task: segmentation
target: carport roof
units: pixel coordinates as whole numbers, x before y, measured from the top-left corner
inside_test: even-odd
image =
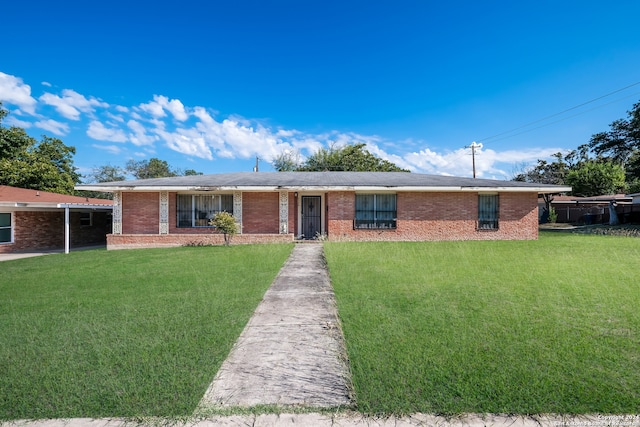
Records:
[[[571,192],[571,187],[513,181],[493,180],[399,172],[239,172],[233,173],[185,176],[88,184],[75,186],[80,190],[105,191],[158,191],[162,190],[177,191],[222,191],[226,190],[247,191],[267,191],[288,190],[292,191],[317,190],[329,191],[334,190],[361,190],[373,191],[377,190],[404,191],[505,191],[551,193]]]
[[[11,207],[50,208],[63,208],[67,206],[80,207],[98,207],[107,209],[112,208],[113,204],[112,200],[90,198],[61,194],[31,189],[26,189],[9,186],[0,185],[0,206]]]

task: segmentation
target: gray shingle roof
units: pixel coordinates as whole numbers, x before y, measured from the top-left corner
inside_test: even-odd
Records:
[[[460,188],[496,189],[547,192],[566,192],[571,190],[567,187],[511,181],[481,179],[400,172],[239,172],[231,173],[134,180],[81,185],[75,187],[78,189],[103,191],[157,189],[176,190],[221,189],[253,189],[258,190],[262,188],[272,190],[277,188],[292,189],[329,189],[334,186],[338,189],[351,188],[374,188],[387,189],[402,188],[435,191],[439,188],[445,189]]]

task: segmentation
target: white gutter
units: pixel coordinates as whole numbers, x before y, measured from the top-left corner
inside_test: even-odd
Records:
[[[320,185],[320,186],[200,186],[117,186],[111,187],[89,186],[83,186],[82,190],[110,192],[117,191],[149,192],[170,191],[235,191],[258,192],[281,191],[296,191],[300,192],[307,191],[374,191],[417,192],[512,192],[525,193],[536,192],[540,194],[571,192],[571,187],[560,186],[555,188],[543,187],[481,187],[438,186],[332,186]]]

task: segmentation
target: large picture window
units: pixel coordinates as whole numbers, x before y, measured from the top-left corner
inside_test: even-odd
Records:
[[[355,205],[356,210],[354,224],[354,229],[396,229],[397,219],[396,194],[356,194]]]
[[[233,195],[208,194],[206,195],[184,194],[179,194],[177,197],[177,227],[210,227],[209,222],[217,213],[225,211],[233,215]]]
[[[12,243],[12,230],[11,217],[11,213],[0,213],[0,243]]]
[[[478,230],[497,230],[499,223],[499,195],[492,195],[480,194],[478,197]]]

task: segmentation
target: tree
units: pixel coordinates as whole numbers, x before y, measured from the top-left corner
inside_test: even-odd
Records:
[[[203,173],[201,172],[197,172],[196,170],[192,169],[188,169],[184,171],[183,175],[186,176],[196,176],[203,175]]]
[[[127,180],[125,175],[126,171],[122,168],[118,166],[106,165],[101,166],[92,168],[92,173],[88,177],[91,182],[95,182],[99,183],[120,181]]]
[[[616,120],[610,124],[610,130],[606,132],[602,132],[592,135],[589,145],[597,155],[609,157],[613,161],[618,163],[624,166],[627,161],[633,155],[640,150],[640,101],[634,105],[632,110],[627,112],[629,118]]]
[[[516,181],[536,183],[555,185],[564,185],[565,178],[570,169],[566,160],[566,156],[559,152],[552,156],[557,160],[550,162],[543,160],[538,160],[538,164],[534,167],[526,170],[518,174],[514,179]]]
[[[375,156],[365,149],[366,144],[360,143],[361,144],[346,145],[338,148],[334,147],[326,148],[322,148],[308,158],[302,165],[295,169],[298,171],[367,171],[390,172],[410,172],[399,167],[393,163]]]
[[[585,161],[584,163],[568,172],[566,179],[566,184],[572,186],[572,194],[586,197],[609,194],[615,194],[625,190],[625,170],[619,165],[610,160],[598,159]]]
[[[274,169],[279,172],[287,172],[296,171],[300,166],[300,155],[299,151],[295,150],[291,151],[289,150],[285,150],[277,156],[272,162]]]
[[[573,159],[575,151],[565,155],[559,152],[551,156],[557,159],[550,163],[545,160],[538,160],[538,164],[534,167],[524,171],[515,176],[513,180],[516,181],[556,185],[564,185],[566,177],[570,169],[566,159]],[[543,194],[543,200],[545,204],[545,211],[551,216],[551,203],[554,199],[553,194]]]
[[[167,161],[156,158],[152,158],[148,160],[135,161],[134,159],[128,161],[125,167],[125,170],[137,179],[145,179],[167,177],[174,177],[179,175],[179,171],[171,169]]]
[[[76,152],[74,147],[65,145],[60,139],[43,136],[39,142],[27,134],[24,129],[13,126],[7,128],[2,125],[2,121],[8,114],[0,102],[0,184],[24,188],[55,192],[65,194],[74,194],[74,185],[80,182],[80,177],[73,164],[73,156]]]
[[[224,234],[225,245],[230,245],[230,242],[233,235],[237,234],[238,229],[234,217],[229,213],[224,211],[216,213],[212,220],[210,221],[210,225],[215,227]]]

